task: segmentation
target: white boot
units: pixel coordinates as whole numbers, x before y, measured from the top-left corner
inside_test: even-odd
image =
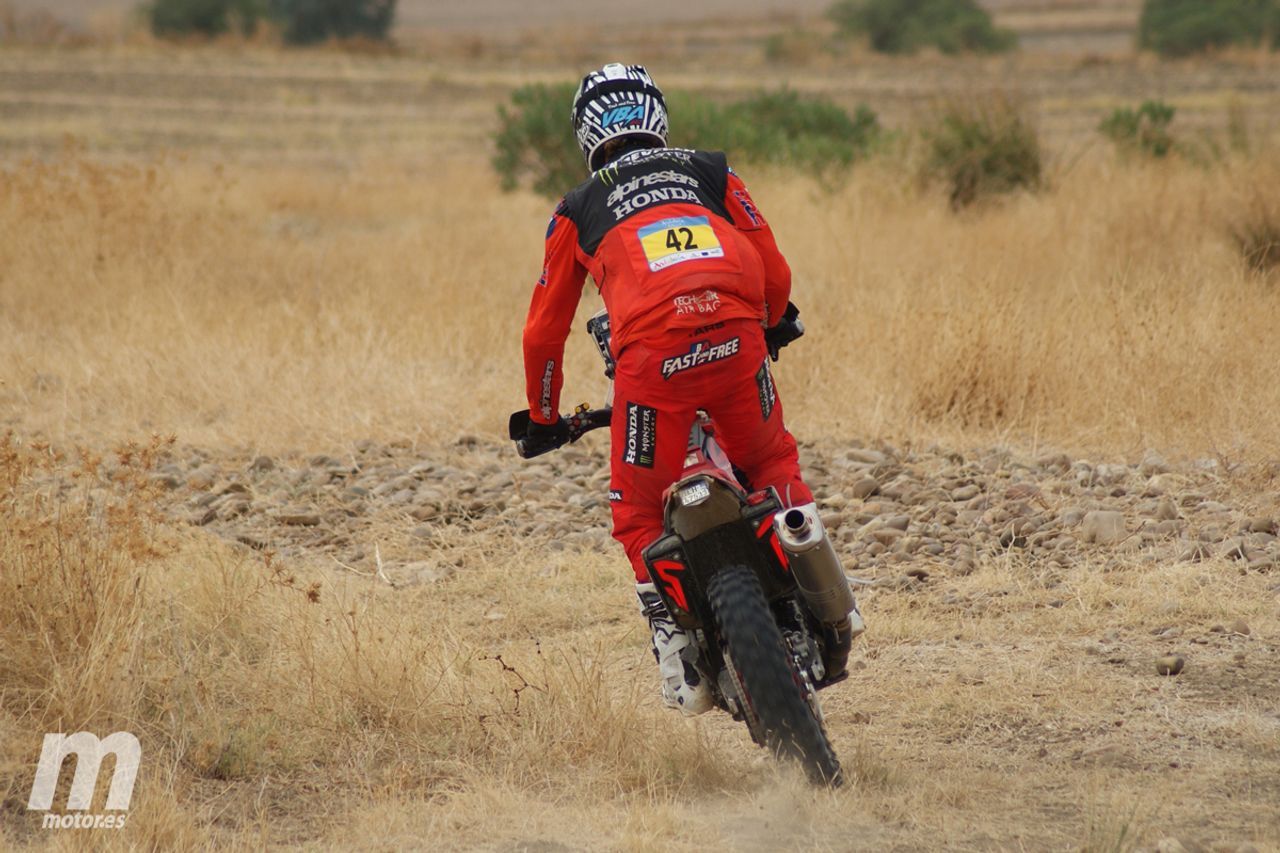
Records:
[[[648,620],[652,635],[653,649],[659,665],[664,703],[671,708],[678,708],[686,715],[697,715],[710,710],[714,703],[708,684],[694,666],[682,659],[681,652],[691,643],[687,633],[672,620],[653,583],[637,583],[636,587],[641,612]]]

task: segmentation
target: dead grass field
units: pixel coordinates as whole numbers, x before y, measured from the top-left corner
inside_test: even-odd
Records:
[[[0,597],[0,844],[53,848],[574,849],[1149,849],[1167,837],[1218,849],[1280,849],[1280,594],[1275,578],[1222,557],[1194,563],[1092,551],[1058,569],[1015,555],[980,559],[970,572],[930,563],[935,583],[911,595],[878,586],[865,596],[869,627],[852,679],[822,696],[836,746],[854,782],[844,791],[816,793],[764,761],[737,726],[716,715],[689,721],[661,711],[620,552],[438,521],[422,545],[403,511],[376,514],[361,544],[425,550],[458,566],[445,580],[398,588],[341,568],[319,547],[268,555],[178,522],[179,497],[156,486],[156,469],[193,453],[239,471],[264,452],[303,469],[313,453],[352,459],[362,441],[396,444],[402,457],[446,455],[469,477],[498,478],[519,459],[462,450],[497,445],[509,411],[522,406],[518,329],[539,266],[546,199],[499,192],[482,153],[493,106],[513,81],[555,75],[343,55],[2,51],[0,59],[0,430]],[[973,455],[1004,447],[1018,460],[1057,451],[1131,464],[1155,448],[1188,480],[1214,459],[1214,497],[1255,515],[1277,514],[1280,279],[1248,273],[1230,236],[1241,217],[1274,201],[1280,166],[1268,141],[1277,86],[1266,65],[1065,67],[1029,62],[1023,76],[1056,150],[1049,189],[956,215],[897,162],[872,161],[832,188],[784,173],[744,170],[792,263],[808,333],[777,370],[792,430],[832,458],[855,440]],[[116,834],[43,833],[24,806],[44,731],[136,731],[145,761],[128,828]],[[1078,131],[1155,79],[1215,127],[1233,98],[1247,107],[1257,150],[1210,167],[1122,162]],[[796,77],[806,88],[925,104],[946,78],[989,87],[1009,66],[923,62]],[[605,385],[583,334],[572,336],[567,400],[600,399]],[[1184,677],[1159,679],[1150,660],[1170,650],[1169,625],[1196,643]],[[545,472],[590,488],[598,452],[554,458]],[[565,509],[553,524],[588,524],[590,512]],[[684,85],[716,76],[697,70],[675,75]],[[1210,630],[1242,619],[1251,633]],[[123,460],[111,448],[141,441]]]

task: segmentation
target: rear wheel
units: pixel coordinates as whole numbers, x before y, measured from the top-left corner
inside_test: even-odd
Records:
[[[800,761],[812,782],[836,786],[842,783],[841,768],[814,705],[813,688],[797,669],[768,606],[758,579],[746,565],[732,565],[715,574],[709,583],[708,598],[727,651],[727,665],[732,669],[745,706],[743,710],[754,733],[774,754]]]

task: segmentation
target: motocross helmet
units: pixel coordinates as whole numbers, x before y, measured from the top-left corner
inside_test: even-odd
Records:
[[[603,161],[605,142],[625,136],[629,136],[652,142],[656,148],[667,145],[668,121],[664,97],[643,66],[612,63],[585,75],[573,101],[572,118],[576,139],[590,170],[594,172],[605,165]]]

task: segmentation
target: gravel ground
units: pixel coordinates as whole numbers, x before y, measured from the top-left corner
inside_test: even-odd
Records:
[[[1236,482],[1239,475],[1214,458],[1176,466],[1153,453],[1132,464],[1095,463],[1058,453],[1029,458],[998,448],[963,454],[943,449],[905,450],[882,444],[873,448],[825,443],[802,447],[804,468],[849,572],[882,586],[924,583],[933,575],[967,575],[983,560],[1019,554],[1033,567],[1063,567],[1085,560],[1106,565],[1124,561],[1198,561],[1225,556],[1242,572],[1272,572],[1280,563],[1274,495],[1261,504]],[[177,450],[155,475],[173,494],[173,514],[254,548],[274,550],[285,556],[325,553],[342,565],[361,570],[384,569],[398,584],[444,576],[437,563],[454,561],[476,534],[509,534],[552,551],[579,548],[622,554],[609,536],[607,459],[601,442],[526,462],[517,458],[509,446],[465,435],[454,444],[416,449],[406,444],[362,442],[346,454],[248,458],[196,449]]]

